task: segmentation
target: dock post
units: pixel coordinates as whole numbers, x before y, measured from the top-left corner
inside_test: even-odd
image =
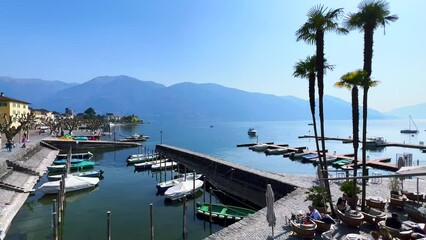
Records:
[[[150,203],[150,232],[151,240],[154,240],[154,229],[153,214],[153,205],[154,204]]]
[[[170,180],[174,179],[173,178],[173,166],[170,170]]]
[[[58,240],[58,228],[57,211],[57,204],[56,199],[53,199],[52,212],[52,220],[53,234],[53,238],[54,240]]]
[[[210,187],[209,190],[210,194],[209,205],[209,221],[212,222],[212,187]]]
[[[186,239],[186,199],[184,196],[183,201],[183,231],[182,233],[183,239]]]
[[[193,191],[192,192],[194,200],[195,202],[195,179],[196,181],[195,171],[193,171]]]
[[[107,240],[111,240],[111,211],[107,211]]]
[[[204,191],[203,198],[203,203],[205,203],[206,189],[206,185],[207,179],[204,175],[204,182],[203,187]]]

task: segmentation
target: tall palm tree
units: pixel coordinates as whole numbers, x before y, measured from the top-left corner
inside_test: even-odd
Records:
[[[321,154],[319,144],[317,128],[316,122],[315,111],[315,82],[317,69],[316,66],[316,55],[312,56],[308,56],[305,60],[301,60],[296,63],[294,67],[294,71],[293,76],[295,77],[304,78],[308,79],[309,83],[309,98],[311,114],[314,130],[314,134],[317,151],[319,156]],[[325,69],[333,70],[335,66],[327,64],[327,60],[324,58],[325,65]],[[320,166],[321,170],[324,170],[322,164]]]
[[[343,11],[341,8],[337,9],[329,9],[321,5],[317,5],[310,9],[307,14],[308,18],[307,22],[302,25],[296,32],[297,41],[303,40],[309,44],[316,44],[316,61],[319,97],[319,105],[320,127],[321,131],[322,155],[323,160],[321,160],[321,156],[319,156],[321,164],[325,170],[323,174],[325,178],[328,176],[325,150],[324,127],[324,115],[323,106],[324,84],[324,33],[332,31],[338,33],[345,34],[349,31],[344,28],[340,28],[337,21]],[[330,187],[327,180],[325,183],[328,195],[330,195]],[[332,202],[330,200],[331,209],[334,213]]]
[[[353,138],[354,158],[354,171],[353,175],[357,177],[358,163],[358,159],[359,137],[359,107],[358,90],[358,86],[363,84],[364,78],[367,77],[367,73],[365,71],[357,70],[356,71],[347,73],[340,78],[340,81],[335,83],[336,87],[351,89],[352,103],[352,117],[353,131],[353,135],[352,140]],[[353,192],[356,192],[356,185],[357,183],[354,179],[353,184]]]
[[[366,155],[367,123],[368,91],[371,86],[370,78],[372,71],[373,41],[374,31],[381,26],[385,29],[385,28],[390,22],[394,22],[398,19],[398,15],[390,15],[389,5],[386,1],[380,0],[366,0],[361,2],[358,6],[359,11],[356,13],[350,13],[345,22],[348,29],[358,29],[364,32],[364,48],[363,71],[367,72],[367,77],[364,81],[363,86],[363,126],[362,141],[363,145],[362,150],[363,177],[367,175],[366,164]],[[365,209],[366,184],[366,180],[362,179],[362,209]]]

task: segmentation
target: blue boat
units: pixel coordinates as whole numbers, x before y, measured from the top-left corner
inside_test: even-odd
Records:
[[[68,175],[82,177],[97,177],[101,178],[104,171],[102,170],[91,170],[93,171],[77,172],[73,173],[69,173]],[[61,179],[63,175],[61,174],[57,175],[47,175],[48,180],[50,181],[54,181],[61,180]]]
[[[314,158],[318,158],[318,154],[311,153],[311,154],[304,155],[302,158],[302,161],[306,161],[305,162],[309,161],[309,160]]]

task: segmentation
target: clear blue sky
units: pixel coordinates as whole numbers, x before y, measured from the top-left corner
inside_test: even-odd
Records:
[[[329,0],[325,1],[304,1],[194,0],[177,1],[109,0],[0,0],[0,75],[18,78],[37,78],[81,83],[98,76],[111,75],[126,75],[143,80],[154,81],[168,86],[179,82],[214,83],[253,92],[259,92],[278,95],[292,95],[307,99],[307,81],[292,78],[294,63],[315,52],[315,47],[302,42],[296,42],[295,32],[307,19],[306,14],[311,7],[319,3],[331,8],[344,8],[346,12],[357,12],[358,1]],[[400,19],[386,28],[386,36],[380,28],[375,33],[373,68],[373,78],[382,81],[380,85],[370,91],[370,106],[381,111],[426,102],[425,85],[426,49],[424,45],[426,20],[424,16],[426,0],[391,0],[390,5],[391,12],[398,15]],[[362,68],[363,34],[353,30],[348,36],[341,36],[330,33],[326,35],[325,48],[326,57],[330,63],[335,65],[335,70],[326,76],[325,93],[349,100],[351,92],[332,86],[344,73]]]

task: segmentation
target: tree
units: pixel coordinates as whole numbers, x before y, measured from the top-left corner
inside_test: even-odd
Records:
[[[78,128],[82,123],[82,119],[76,118],[64,118],[60,120],[61,124],[61,126],[65,129],[69,131],[69,135],[70,133],[72,136],[72,131]]]
[[[84,111],[85,117],[90,118],[95,118],[96,116],[96,111],[91,107],[88,108]]]
[[[386,1],[380,0],[366,0],[361,2],[358,6],[359,11],[356,13],[350,13],[346,19],[345,24],[349,30],[358,29],[364,32],[364,45],[363,70],[368,74],[363,84],[363,126],[362,141],[363,145],[362,150],[362,158],[363,176],[367,176],[366,161],[366,151],[367,129],[368,90],[372,86],[370,77],[372,72],[373,42],[374,31],[381,26],[385,29],[385,28],[390,22],[394,22],[398,19],[398,15],[390,15],[389,5]],[[362,209],[365,209],[366,185],[366,179],[362,179]]]
[[[35,115],[31,113],[26,113],[28,114],[13,115],[7,116],[9,115],[5,114],[0,118],[0,132],[4,133],[6,138],[8,142],[11,142],[16,135],[20,133],[21,130],[28,130],[30,126],[34,124],[35,122]],[[18,122],[19,123],[17,127],[13,126],[12,126],[14,122]]]
[[[352,117],[353,131],[353,135],[352,140],[353,138],[354,158],[354,176],[357,176],[358,164],[358,159],[359,137],[359,107],[358,90],[358,86],[362,84],[367,74],[366,72],[359,70],[347,73],[341,77],[339,82],[335,83],[336,87],[351,89],[352,101]],[[356,181],[351,181],[353,182],[352,191],[355,192],[356,187]]]
[[[323,106],[324,84],[323,80],[324,78],[324,33],[332,31],[341,34],[346,34],[348,31],[344,28],[339,27],[337,21],[343,11],[341,8],[337,9],[328,9],[321,5],[317,5],[310,9],[307,14],[308,18],[307,22],[303,24],[301,28],[296,31],[297,41],[303,40],[309,44],[316,44],[316,63],[318,84],[319,100],[319,105],[320,127],[321,131],[322,155],[318,157],[323,159],[323,174],[326,179],[328,177],[325,148],[324,129],[324,113]],[[330,187],[328,181],[326,181],[326,186],[327,192],[330,196]],[[331,209],[334,214],[333,203],[330,200]]]
[[[50,128],[48,129],[57,136],[58,136],[59,133],[61,129],[62,123],[61,121],[56,121],[51,118],[42,118],[41,120],[42,124]]]
[[[83,122],[86,124],[87,128],[91,130],[92,131],[96,131],[102,127],[105,123],[105,120],[101,118],[96,118],[92,119],[87,119]]]
[[[317,73],[316,66],[316,56],[308,56],[305,60],[301,60],[294,65],[294,70],[293,77],[306,78],[309,80],[309,98],[311,114],[314,130],[314,134],[317,151],[319,156],[321,154],[319,144],[317,128],[316,122],[315,111],[315,87],[316,71]],[[325,68],[328,69],[333,70],[334,66],[325,64]],[[320,164],[321,170],[325,171],[323,164]],[[326,59],[324,59],[324,60],[326,64]]]

